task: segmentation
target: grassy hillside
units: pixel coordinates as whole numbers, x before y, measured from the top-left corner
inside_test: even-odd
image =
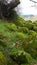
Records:
[[[11,21],[7,20],[1,20],[0,18],[0,65],[35,65],[36,64],[37,65],[37,21],[33,23],[31,22],[33,21],[26,21],[17,15],[16,12],[13,12],[12,19]]]

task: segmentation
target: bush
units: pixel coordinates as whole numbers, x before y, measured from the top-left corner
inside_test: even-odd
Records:
[[[30,55],[31,54],[29,54],[24,51],[17,50],[19,51],[13,52],[11,53],[10,56],[12,59],[13,60],[15,60],[15,62],[21,65],[21,64],[26,63],[24,64],[28,63],[31,63],[33,59],[32,58]]]
[[[6,24],[5,26],[11,31],[17,31],[17,26],[16,25],[11,23],[12,24]]]

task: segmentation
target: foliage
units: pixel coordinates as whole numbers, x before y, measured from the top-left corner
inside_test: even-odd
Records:
[[[1,20],[0,18],[0,65],[31,65],[34,64],[32,65],[37,64],[37,21],[32,23],[32,21],[26,21],[17,15],[15,11],[13,11],[12,20],[11,21],[5,20]],[[13,18],[13,16],[14,16],[14,17]]]
[[[0,51],[0,65],[7,65],[6,62],[6,58],[5,58],[3,53]]]

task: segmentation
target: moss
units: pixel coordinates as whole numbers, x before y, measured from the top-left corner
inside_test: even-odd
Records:
[[[6,59],[3,53],[0,51],[0,65],[8,65],[6,63]]]

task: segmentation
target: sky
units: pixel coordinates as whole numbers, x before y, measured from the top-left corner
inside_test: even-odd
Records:
[[[17,10],[19,14],[24,15],[31,15],[29,14],[33,15],[37,15],[37,2],[35,5],[32,1],[28,0],[20,0],[20,4],[17,6],[16,10]],[[37,1],[37,0],[33,0],[36,1]]]

